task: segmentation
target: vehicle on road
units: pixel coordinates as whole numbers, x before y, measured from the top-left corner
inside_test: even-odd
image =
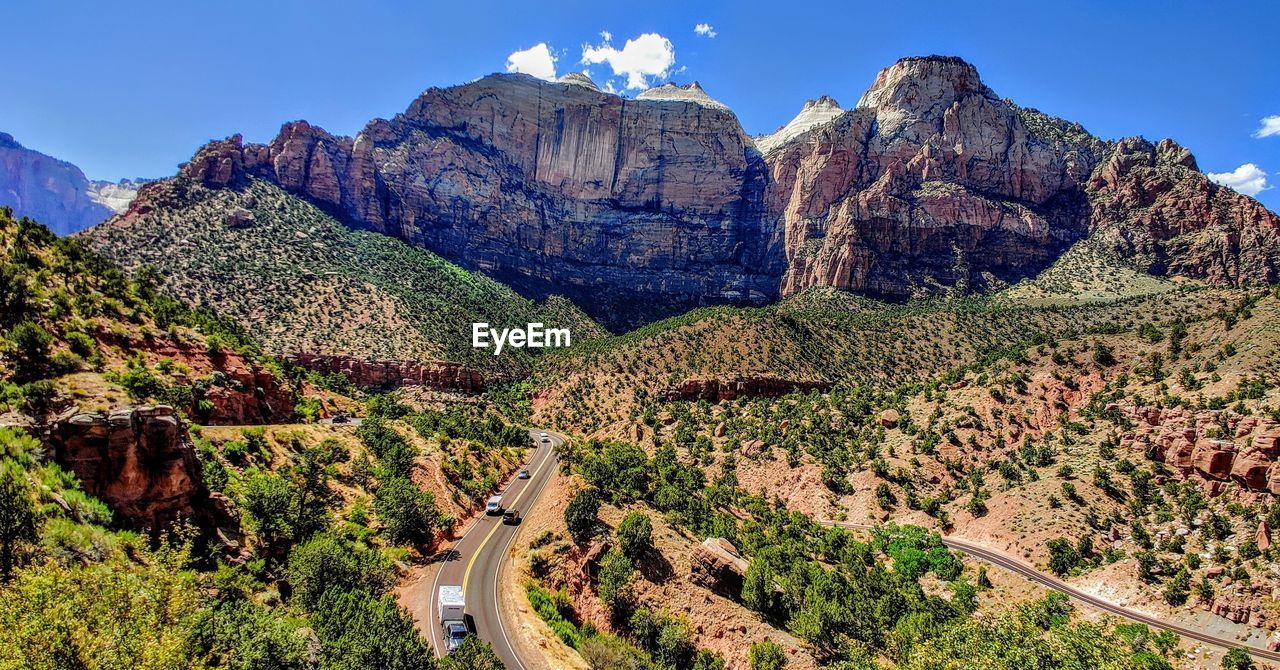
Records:
[[[458,585],[443,585],[439,587],[438,598],[438,615],[441,625],[446,653],[454,651],[463,641],[468,633],[465,621],[465,599],[462,586]]]
[[[521,521],[521,516],[519,510],[506,510],[503,515],[503,523],[509,525],[519,525]]]
[[[542,437],[540,441],[545,444],[549,444],[551,441],[549,437]]]
[[[518,479],[530,479],[530,474],[527,469],[521,469],[518,474]]]
[[[494,495],[489,498],[486,504],[485,512],[489,515],[495,515],[503,512],[502,500],[502,496],[498,495]]]
[[[540,432],[539,435],[540,438],[549,438],[549,434],[546,432]]]

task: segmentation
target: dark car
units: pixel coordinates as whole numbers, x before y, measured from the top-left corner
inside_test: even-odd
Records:
[[[504,511],[503,518],[503,523],[510,525],[519,525],[521,521],[520,511],[516,510],[509,510]]]

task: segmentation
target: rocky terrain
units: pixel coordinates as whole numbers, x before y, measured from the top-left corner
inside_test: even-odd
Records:
[[[77,166],[24,147],[8,134],[0,132],[0,206],[10,206],[17,216],[26,216],[43,222],[60,235],[68,235],[101,222],[121,211],[103,202],[95,185],[89,181]],[[112,197],[118,199],[119,193]]]
[[[238,136],[208,144],[183,168],[180,176],[214,188],[242,188],[252,179],[264,179],[310,201],[349,225],[394,236],[497,279],[532,297],[563,294],[609,326],[631,326],[701,304],[766,302],[813,287],[835,287],[898,300],[914,296],[996,290],[1039,273],[1077,241],[1096,237],[1107,250],[1136,260],[1144,272],[1230,285],[1274,282],[1280,268],[1280,220],[1251,199],[1207,181],[1189,151],[1166,139],[1156,145],[1139,138],[1104,142],[1078,126],[996,97],[969,63],[950,57],[907,58],[881,71],[853,109],[844,111],[828,98],[817,100],[778,133],[754,141],[745,135],[732,112],[697,87],[661,86],[630,100],[602,92],[583,76],[552,83],[521,75],[494,75],[463,86],[428,90],[394,119],[371,121],[355,138],[334,136],[303,121],[287,123],[269,144],[244,144]],[[139,225],[146,211],[169,207],[159,191],[114,226]]]

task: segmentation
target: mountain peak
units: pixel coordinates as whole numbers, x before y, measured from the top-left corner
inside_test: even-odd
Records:
[[[582,86],[597,91],[601,91],[595,83],[585,72],[570,72],[555,80],[559,83],[569,84]]]
[[[971,95],[995,96],[983,83],[976,68],[971,64],[958,57],[933,55],[922,57],[911,57],[900,59],[893,65],[881,70],[870,87],[858,102],[856,108],[897,108],[906,111],[923,111],[932,108],[949,106],[955,100]]]
[[[25,148],[21,144],[17,142],[13,136],[7,133],[0,132],[0,148],[21,149]]]
[[[727,106],[709,96],[696,80],[690,84],[680,85],[671,82],[646,90],[635,97],[639,100],[667,100],[693,102],[708,107],[725,111],[730,111]]]
[[[823,95],[816,99],[811,99],[806,101],[800,113],[784,126],[772,134],[757,139],[755,143],[757,148],[763,153],[767,153],[785,144],[791,139],[798,136],[811,129],[826,123],[842,115],[844,111],[833,97]]]

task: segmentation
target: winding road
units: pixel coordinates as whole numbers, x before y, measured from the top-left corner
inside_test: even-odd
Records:
[[[510,670],[523,670],[527,668],[512,645],[504,622],[499,615],[499,587],[506,557],[519,529],[518,525],[504,524],[501,516],[486,516],[478,517],[471,527],[454,545],[443,552],[443,563],[437,572],[430,592],[429,613],[430,642],[438,657],[444,654],[441,626],[438,616],[437,599],[440,585],[462,585],[465,597],[468,626],[481,639],[491,644],[496,654]],[[553,448],[565,442],[565,437],[535,428],[529,432],[536,448],[526,466],[530,474],[530,479],[513,479],[502,493],[504,507],[526,513],[538,498],[547,482],[554,476],[558,464]],[[541,443],[539,432],[548,432],[550,444]]]
[[[1255,657],[1270,660],[1280,660],[1280,652],[1244,645],[1238,641],[1211,635],[1200,630],[1184,627],[1142,612],[1120,606],[1071,586],[1051,575],[1041,572],[1034,567],[1003,553],[970,542],[943,536],[942,543],[949,548],[965,552],[991,564],[1018,574],[1036,583],[1100,610],[1159,629],[1173,631],[1181,636],[1221,648],[1241,648]],[[861,530],[871,530],[875,526],[850,522],[820,521],[821,524]]]
[[[430,641],[437,655],[444,655],[444,649],[436,600],[441,585],[463,585],[469,629],[490,644],[503,663],[512,670],[524,670],[528,667],[511,643],[506,624],[499,615],[499,590],[509,551],[519,529],[518,525],[504,525],[501,516],[481,516],[455,544],[442,552],[441,565],[432,584],[429,606]],[[1220,648],[1240,648],[1261,659],[1280,661],[1280,652],[1244,645],[1237,640],[1216,636],[1116,604],[1078,589],[1012,556],[961,539],[942,537],[943,545],[963,552],[1090,606],[1117,616]],[[502,493],[504,507],[525,513],[535,504],[546,485],[555,475],[557,464],[554,448],[567,439],[555,433],[534,429],[529,432],[536,448],[526,466],[531,475],[529,479],[513,479]],[[870,531],[874,525],[849,522],[821,521],[822,524]],[[542,443],[538,435],[547,432],[551,443]]]

